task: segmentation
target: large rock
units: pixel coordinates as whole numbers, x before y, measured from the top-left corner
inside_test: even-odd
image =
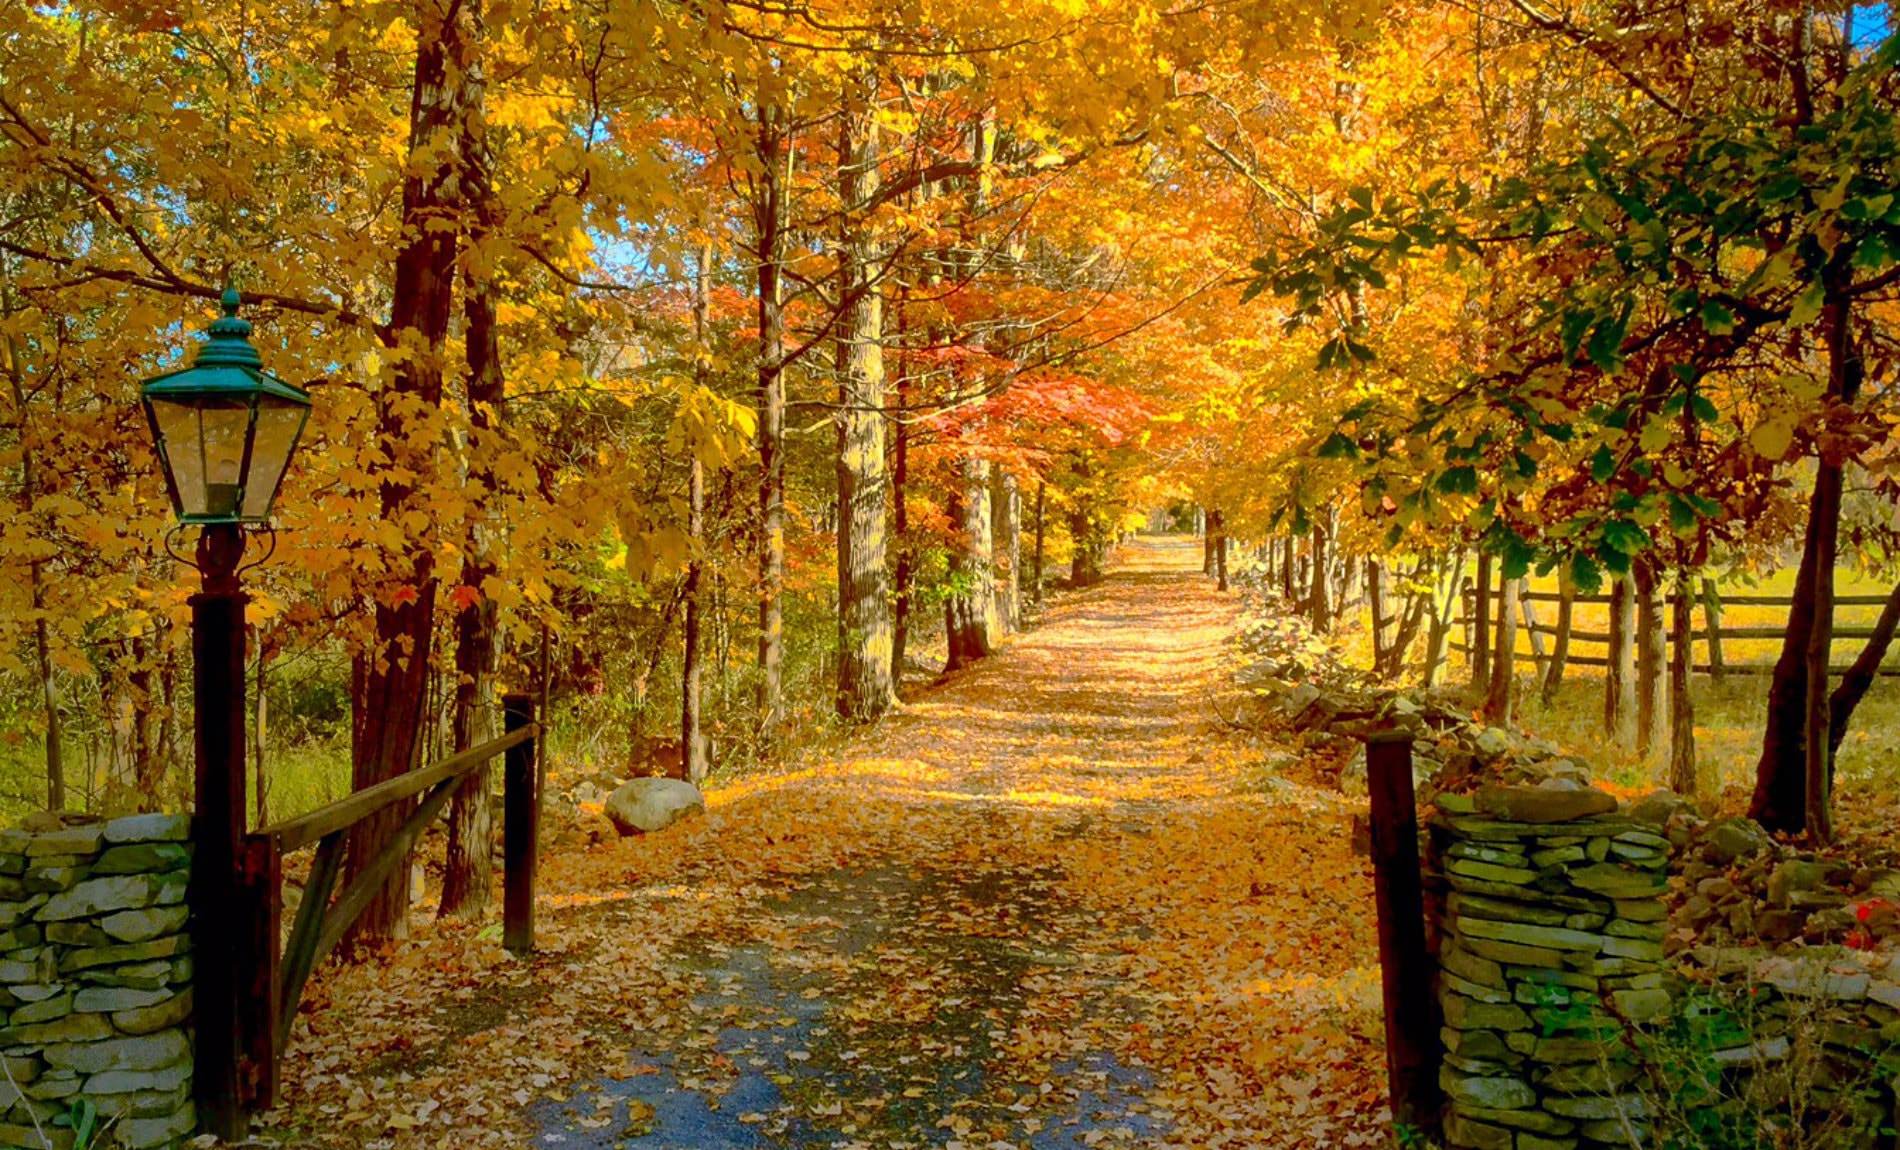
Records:
[[[705,807],[704,798],[697,787],[685,781],[666,778],[638,778],[623,784],[610,795],[605,804],[605,813],[621,835],[657,832],[690,815],[703,814]]]
[[[180,1064],[191,1056],[190,1044],[180,1028],[146,1036],[115,1038],[103,1041],[89,1041],[48,1046],[43,1055],[49,1066],[71,1069],[83,1074],[94,1074],[111,1071],[156,1071]]]
[[[83,918],[126,909],[141,909],[161,901],[161,883],[150,875],[119,875],[85,881],[51,898],[40,910],[39,916],[44,922]]]
[[[1475,797],[1479,812],[1507,821],[1533,823],[1550,823],[1563,822],[1616,811],[1619,803],[1613,796],[1593,788],[1550,786],[1495,786],[1481,789]]]
[[[1711,862],[1724,866],[1743,858],[1752,856],[1768,848],[1772,842],[1759,824],[1749,819],[1738,817],[1725,820],[1714,825],[1707,831],[1708,853]]]

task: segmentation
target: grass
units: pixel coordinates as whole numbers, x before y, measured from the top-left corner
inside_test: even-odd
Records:
[[[1601,780],[1626,790],[1647,790],[1664,784],[1666,747],[1647,760],[1613,746],[1602,733],[1604,670],[1570,665],[1563,684],[1548,704],[1541,698],[1528,633],[1519,627],[1516,646],[1519,676],[1517,726],[1552,740],[1598,768]],[[1691,682],[1699,770],[1706,793],[1720,793],[1725,810],[1746,805],[1765,722],[1768,675],[1729,674],[1719,683],[1700,673]],[[1885,808],[1900,779],[1900,677],[1881,677],[1857,710],[1838,760],[1841,815],[1852,822],[1856,809]],[[1785,626],[1787,607],[1724,605],[1723,628]],[[1725,663],[1771,665],[1779,653],[1780,641],[1723,639]],[[1789,595],[1795,572],[1786,570],[1758,580],[1724,582],[1722,592],[1728,595]],[[1370,666],[1369,613],[1361,608],[1343,639],[1356,665]],[[1837,573],[1840,595],[1885,595],[1892,586],[1847,569]],[[1606,605],[1576,604],[1572,628],[1602,632],[1609,628]],[[1870,626],[1881,609],[1877,606],[1839,606],[1835,623],[1842,628]],[[1439,681],[1454,686],[1470,682],[1466,656],[1452,651]],[[1860,652],[1861,639],[1836,641],[1834,665],[1846,665]],[[1606,645],[1573,638],[1570,653],[1602,656]],[[1555,603],[1534,603],[1539,621],[1554,620]],[[1531,579],[1532,590],[1556,592],[1555,578]],[[1696,642],[1697,660],[1706,660],[1706,643]],[[1461,641],[1462,629],[1454,625],[1453,641]],[[1694,622],[1701,628],[1704,618],[1698,608]]]

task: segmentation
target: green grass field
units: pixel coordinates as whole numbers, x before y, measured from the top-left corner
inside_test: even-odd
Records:
[[[1661,785],[1665,768],[1661,753],[1647,761],[1616,748],[1603,735],[1604,669],[1570,664],[1562,686],[1548,704],[1542,701],[1530,633],[1520,626],[1517,636],[1518,726],[1555,741],[1601,767],[1604,780],[1623,788],[1640,789]],[[1719,684],[1703,673],[1692,677],[1698,764],[1705,788],[1723,793],[1726,807],[1746,800],[1760,746],[1769,676],[1730,672]],[[1881,677],[1857,711],[1839,760],[1843,813],[1852,818],[1853,797],[1895,788],[1900,776],[1900,676]],[[1770,667],[1780,652],[1779,639],[1723,639],[1724,663]],[[1787,607],[1724,604],[1722,628],[1785,626]],[[1728,581],[1720,588],[1724,595],[1788,596],[1795,576],[1791,568],[1755,582]],[[1837,595],[1885,596],[1892,585],[1844,569],[1837,574]],[[1573,631],[1608,631],[1608,607],[1581,603],[1574,607]],[[1880,612],[1879,606],[1840,606],[1835,617],[1838,628],[1869,627]],[[1464,653],[1453,651],[1439,681],[1455,686],[1469,682],[1469,663]],[[1369,665],[1368,612],[1362,609],[1349,643],[1362,665]],[[1846,638],[1835,642],[1834,665],[1847,665],[1858,655],[1863,640]],[[1607,645],[1572,637],[1571,655],[1604,656]],[[1554,622],[1557,604],[1540,602],[1532,604],[1539,622]],[[1532,578],[1532,590],[1556,593],[1555,578]],[[1696,662],[1708,662],[1706,640],[1695,643]],[[1453,643],[1462,643],[1462,627],[1453,626]],[[1698,630],[1705,624],[1700,608],[1693,617]],[[1900,652],[1889,656],[1888,666],[1900,665]],[[1542,637],[1548,652],[1553,637]]]

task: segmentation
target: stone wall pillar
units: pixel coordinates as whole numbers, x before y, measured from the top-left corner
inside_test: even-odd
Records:
[[[1672,849],[1657,827],[1631,816],[1610,795],[1560,780],[1546,786],[1489,786],[1473,796],[1440,796],[1431,831],[1447,894],[1441,923],[1440,990],[1446,1052],[1441,1081],[1447,1100],[1445,1143],[1472,1150],[1564,1150],[1631,1145],[1629,1130],[1645,1134],[1643,1101],[1629,1085],[1637,1070],[1623,1057],[1620,1030],[1668,1014],[1672,999],[1663,960],[1665,872]]]
[[[98,1144],[134,1150],[173,1145],[194,1130],[190,1021],[192,972],[185,900],[190,858],[188,815],[152,814],[106,821],[39,815],[17,830],[0,831],[0,1007],[6,1017],[0,1036],[5,1075],[0,1078],[0,1146],[71,1146],[73,1129],[53,1122],[89,1101],[106,1131]]]

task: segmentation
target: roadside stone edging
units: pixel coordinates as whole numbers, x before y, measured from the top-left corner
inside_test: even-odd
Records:
[[[185,900],[190,866],[189,815],[146,814],[105,821],[39,816],[21,828],[0,831],[0,1006],[6,1014],[0,1033],[0,1146],[63,1149],[73,1144],[74,1130],[54,1123],[83,1099],[96,1108],[100,1132],[93,1145],[138,1150],[172,1145],[195,1129],[190,1035],[192,962]]]
[[[1637,1073],[1621,1056],[1616,1036],[1623,1025],[1663,1018],[1672,1008],[1671,980],[1664,963],[1666,869],[1673,850],[1658,824],[1622,810],[1614,797],[1592,788],[1548,786],[1488,786],[1472,796],[1442,796],[1430,827],[1436,868],[1446,889],[1439,925],[1439,991],[1445,1052],[1440,1082],[1446,1096],[1445,1144],[1471,1150],[1569,1150],[1588,1145],[1629,1145],[1627,1129],[1643,1129],[1644,1099],[1623,1089]]]

